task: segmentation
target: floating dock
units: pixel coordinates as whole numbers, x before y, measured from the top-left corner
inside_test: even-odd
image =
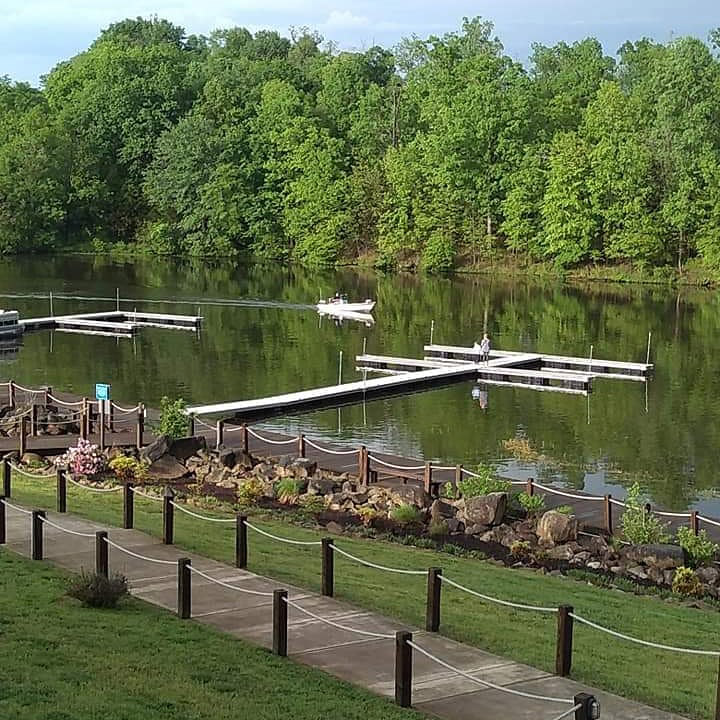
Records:
[[[115,311],[53,316],[20,320],[19,323],[25,331],[54,330],[65,332],[99,335],[107,335],[115,337],[130,337],[143,327],[189,330],[194,331],[200,328],[203,318],[196,316],[120,311]]]
[[[195,406],[187,409],[187,413],[194,416],[217,415],[238,423],[294,412],[301,412],[359,402],[370,399],[408,393],[452,383],[473,380],[490,385],[510,386],[542,391],[587,395],[591,392],[593,379],[598,378],[647,381],[653,369],[652,364],[628,363],[596,359],[589,359],[513,351],[491,351],[488,361],[480,361],[478,353],[471,348],[452,346],[426,345],[424,359],[365,354],[356,357],[356,369],[364,373],[378,373],[386,376],[256,399]]]

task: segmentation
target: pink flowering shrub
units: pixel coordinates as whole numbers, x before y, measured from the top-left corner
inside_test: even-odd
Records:
[[[106,469],[107,463],[106,458],[97,445],[95,445],[84,439],[79,439],[76,447],[69,448],[65,454],[55,460],[57,466],[66,468],[75,475],[81,475],[89,477],[95,477]]]

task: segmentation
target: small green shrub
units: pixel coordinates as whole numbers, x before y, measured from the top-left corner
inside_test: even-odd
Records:
[[[239,505],[246,507],[255,505],[263,495],[264,491],[263,483],[258,478],[250,478],[244,482],[238,487],[236,495],[237,501]]]
[[[97,608],[114,608],[122,598],[129,594],[127,578],[120,574],[113,574],[109,577],[99,574],[82,571],[80,575],[74,577],[69,583],[67,594],[72,597],[81,601],[85,606]]]
[[[369,527],[380,515],[380,514],[376,509],[369,506],[363,506],[358,509],[358,513],[365,527]]]
[[[420,522],[422,517],[420,510],[416,506],[408,504],[402,504],[390,511],[389,517],[395,522],[401,525],[408,525]]]
[[[164,396],[160,402],[160,411],[158,423],[153,426],[154,432],[159,435],[164,435],[172,439],[179,439],[187,436],[189,428],[188,417],[185,411],[187,406],[185,401],[181,398],[174,400]]]
[[[457,492],[454,484],[450,482],[446,482],[442,487],[441,493],[441,497],[445,499],[450,499],[452,500],[457,499]]]
[[[309,495],[301,495],[298,499],[299,504],[304,511],[310,514],[316,514],[322,512],[325,508],[325,502],[324,497],[316,495]]]
[[[697,536],[690,528],[682,527],[677,530],[677,539],[680,546],[687,552],[690,557],[693,567],[697,567],[710,565],[717,553],[720,547],[709,539],[705,530],[702,530]]]
[[[521,492],[518,496],[518,500],[521,507],[525,510],[528,515],[534,515],[545,509],[545,500],[543,496],[537,495],[531,495],[526,492]]]
[[[672,586],[672,591],[677,594],[685,596],[698,597],[702,594],[702,584],[700,580],[693,569],[681,566],[676,569],[673,579]]]
[[[477,477],[473,476],[469,476],[465,478],[458,483],[458,487],[463,497],[468,498],[483,496],[493,492],[509,492],[511,486],[510,482],[496,477],[492,467],[485,465],[480,465],[476,470]]]
[[[520,540],[516,540],[511,543],[510,550],[510,554],[515,558],[521,560],[528,558],[531,554],[531,546],[528,541]]]
[[[566,515],[572,515],[573,513],[573,508],[569,505],[562,505],[555,508],[554,507],[555,512],[557,512]]]
[[[439,538],[446,537],[449,533],[449,529],[447,521],[443,519],[438,519],[430,522],[428,529],[428,535],[433,538]]]
[[[147,462],[137,460],[133,457],[124,455],[120,455],[109,461],[109,467],[117,478],[124,483],[143,481],[147,479],[148,471],[149,466]]]
[[[664,542],[669,539],[666,527],[657,516],[646,511],[641,494],[641,489],[639,483],[634,483],[628,490],[625,501],[626,507],[621,520],[623,532],[627,540],[632,544],[648,544]]]
[[[279,481],[276,487],[277,496],[280,502],[284,504],[291,504],[297,502],[300,492],[300,485],[299,481],[293,478],[284,478]]]

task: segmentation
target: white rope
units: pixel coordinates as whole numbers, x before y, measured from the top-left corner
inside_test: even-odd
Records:
[[[195,420],[195,422],[211,430],[215,430],[217,428],[216,427],[204,421],[201,418],[197,417],[193,419]]]
[[[229,427],[225,426],[224,431],[224,432],[229,433],[240,431],[243,429],[243,425],[241,425],[233,427]]]
[[[255,595],[267,597],[273,597],[273,592],[261,592],[239,587],[214,578],[195,568],[191,565],[189,569],[193,572],[210,581],[221,586],[240,592]]]
[[[368,454],[369,460],[371,460],[389,468],[401,471],[416,471],[423,470],[425,466],[424,465],[416,466],[400,466],[389,463],[382,460],[373,455]]]
[[[708,517],[698,515],[698,520],[709,523],[709,524],[720,527],[720,522],[717,521],[713,519],[707,518]]]
[[[618,500],[614,498],[610,498],[610,503],[619,506],[624,507],[627,505],[622,501]]]
[[[39,394],[47,392],[43,388],[42,390],[29,388],[20,385],[14,382],[15,389],[25,393],[34,394]]]
[[[534,481],[534,487],[552,494],[579,500],[598,501],[604,500],[604,498],[600,496],[572,494],[561,490],[542,485]]]
[[[189,510],[181,505],[172,501],[169,503],[174,507],[183,512],[189,515],[199,519],[212,522],[227,523],[234,523],[237,521],[234,519],[216,518],[199,514]]]
[[[574,700],[537,695],[516,690],[489,682],[475,677],[455,667],[433,655],[412,641],[408,641],[408,645],[422,654],[449,670],[458,674],[475,683],[506,693],[534,700],[559,703],[568,704],[573,704]]]
[[[138,559],[159,564],[170,565],[176,566],[178,561],[169,561],[145,556],[134,552],[122,546],[115,543],[108,538],[106,540],[108,545],[120,551]]]
[[[113,402],[111,402],[112,407],[122,413],[131,413],[136,412],[140,410],[140,405],[130,408],[125,408]]]
[[[5,505],[6,506],[16,511],[27,515],[31,515],[32,511],[25,510],[25,509],[18,506],[16,506],[10,503],[5,499],[2,499],[2,501]]]
[[[342,555],[363,565],[379,570],[401,574],[416,575],[427,575],[427,570],[409,570],[389,567],[373,563],[354,556],[338,547],[331,544],[332,550],[338,552]]]
[[[339,451],[328,448],[323,447],[306,438],[305,440],[306,444],[314,448],[319,451],[332,455],[341,456],[350,455],[354,455],[358,453],[358,450],[355,449],[347,451]]]
[[[83,401],[70,402],[62,400],[49,393],[48,395],[48,399],[54,402],[59,405],[70,407],[78,407],[83,405]]]
[[[267,537],[277,541],[295,545],[314,546],[318,546],[322,544],[321,541],[302,541],[285,538],[280,537],[267,532],[245,521],[245,525],[256,532]]]
[[[572,715],[583,706],[579,704],[566,711],[561,714],[552,720],[562,720]]]
[[[250,428],[248,428],[248,433],[254,437],[266,443],[273,445],[285,445],[293,443],[297,443],[297,438],[292,438],[288,440],[281,440],[283,441],[269,439],[262,436],[254,431]]]
[[[91,538],[95,538],[95,533],[85,533],[72,530],[61,526],[56,524],[45,517],[40,516],[41,522],[45,523],[50,526],[65,533],[77,536]]]
[[[660,516],[668,517],[687,518],[691,518],[691,513],[686,512],[684,513],[665,512],[665,511],[652,510],[653,513]]]
[[[607,634],[638,644],[653,648],[683,653],[716,657],[720,657],[720,652],[716,651],[691,649],[655,643],[643,640],[617,632],[603,626],[599,625],[573,613],[568,614],[579,622],[587,625]]]
[[[47,478],[55,476],[55,472],[49,473],[33,473],[29,472],[18,466],[13,463],[10,463],[10,467],[16,472],[22,475],[33,478]]]
[[[162,498],[152,495],[143,492],[131,485],[131,491],[136,494],[146,498],[152,500],[159,502],[162,502]]]
[[[386,634],[367,631],[349,627],[322,617],[306,609],[286,598],[283,598],[288,605],[313,618],[321,622],[348,632],[355,633],[366,636],[384,639],[393,639],[395,636],[391,634]]]
[[[66,477],[69,482],[81,488],[94,492],[102,493],[115,492],[121,490],[123,486],[118,486],[111,488],[96,488],[79,482],[73,479],[73,478],[70,474],[66,474]]]
[[[77,419],[69,419],[65,420],[53,421],[51,420],[37,421],[37,424],[43,426],[49,426],[54,425],[56,426],[73,424],[77,423]]]
[[[542,612],[553,613],[557,613],[557,608],[538,606],[533,606],[504,600],[485,595],[465,587],[440,574],[441,581],[470,594],[487,601],[518,609]]]

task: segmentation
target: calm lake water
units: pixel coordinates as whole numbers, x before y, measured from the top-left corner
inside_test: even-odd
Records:
[[[494,347],[588,357],[591,344],[596,358],[644,362],[649,331],[656,377],[648,384],[596,379],[591,398],[489,386],[485,409],[473,397],[471,382],[423,393],[269,421],[265,426],[307,433],[311,437],[339,440],[449,464],[492,462],[514,477],[532,477],[598,493],[623,494],[623,487],[638,479],[655,501],[675,510],[694,506],[720,517],[720,470],[718,462],[720,423],[718,356],[720,349],[720,310],[717,292],[614,285],[573,286],[491,276],[467,276],[450,279],[384,275],[352,270],[318,272],[279,265],[239,265],[167,260],[124,261],[104,258],[67,256],[0,261],[0,305],[18,309],[24,317],[49,315],[49,294],[96,298],[54,299],[55,314],[114,308],[117,286],[126,309],[195,314],[198,308],[205,319],[202,333],[145,329],[133,340],[43,332],[26,334],[18,352],[1,355],[0,376],[26,384],[44,384],[92,396],[95,382],[110,382],[117,402],[157,404],[162,395],[181,396],[192,403],[238,400],[337,383],[341,350],[344,380],[356,379],[354,359],[366,341],[368,352],[421,358],[433,319],[435,342],[470,346],[486,325]],[[312,306],[320,292],[327,296],[340,287],[353,298],[377,297],[374,327],[320,320]],[[506,450],[505,440],[524,437],[537,454],[532,460],[518,461]]]

